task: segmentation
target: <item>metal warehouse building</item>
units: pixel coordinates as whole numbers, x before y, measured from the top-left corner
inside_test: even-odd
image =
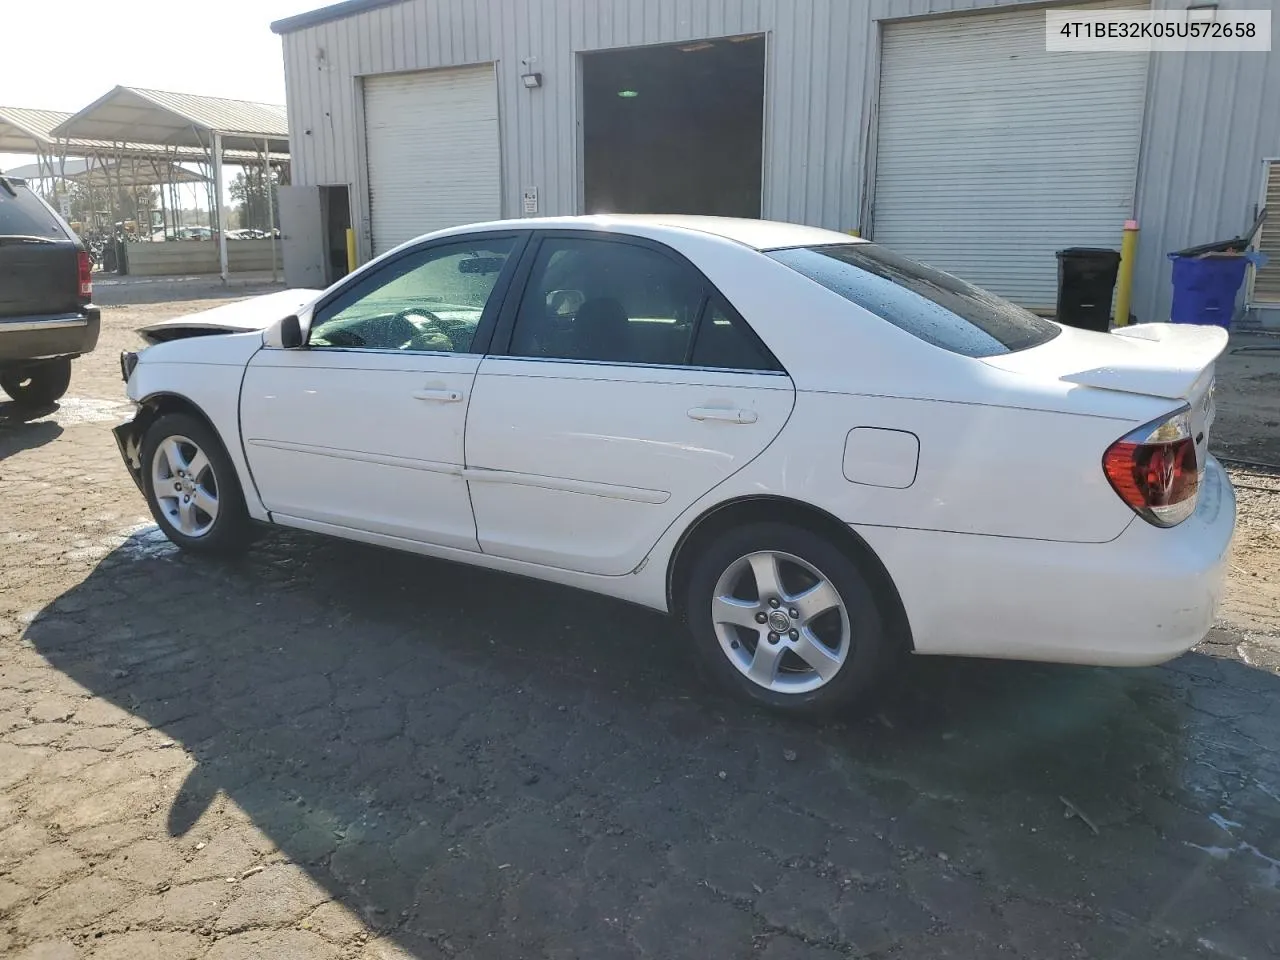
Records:
[[[283,38],[294,186],[281,199],[287,274],[293,285],[325,285],[345,270],[345,229],[353,226],[361,261],[424,232],[480,219],[598,212],[673,212],[760,216],[855,231],[1035,308],[1052,309],[1057,292],[1056,250],[1073,246],[1119,247],[1122,226],[1132,217],[1142,226],[1132,310],[1139,320],[1167,319],[1171,294],[1166,252],[1243,233],[1269,190],[1276,217],[1261,237],[1274,262],[1249,283],[1250,318],[1280,323],[1280,158],[1280,75],[1280,53],[1047,53],[1044,5],[980,0],[352,0],[273,24]],[[1274,0],[1217,3],[1218,9],[1271,6]]]

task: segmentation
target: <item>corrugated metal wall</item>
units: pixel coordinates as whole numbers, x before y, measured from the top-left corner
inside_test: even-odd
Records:
[[[1134,311],[1141,320],[1167,320],[1171,304],[1170,267],[1166,253],[1193,245],[1239,235],[1251,225],[1260,195],[1263,157],[1280,156],[1280,49],[1267,53],[1210,53],[1164,54],[1153,56],[1138,194],[1138,218],[1142,229],[1134,295]],[[1219,9],[1273,9],[1273,32],[1276,26],[1275,0],[1220,0]],[[1186,3],[1160,0],[1159,8],[1182,9]]]
[[[862,185],[861,159],[868,127],[863,113],[875,75],[875,19],[891,11],[896,17],[991,5],[961,0],[688,0],[409,0],[285,34],[284,43],[294,177],[297,184],[352,184],[361,229],[367,226],[367,191],[363,184],[359,77],[370,74],[496,61],[503,131],[504,213],[518,215],[522,189],[537,186],[542,214],[571,214],[579,209],[579,133],[576,125],[578,52],[758,32],[769,33],[768,112],[766,126],[764,215],[846,229],[858,225]],[[520,84],[521,72],[542,72],[544,87],[530,92]]]
[[[874,121],[879,21],[1009,5],[1015,0],[427,0],[408,0],[290,32],[283,36],[294,178],[297,184],[353,184],[353,210],[368,255],[368,195],[364,174],[359,76],[495,61],[502,128],[504,214],[519,215],[522,189],[538,187],[541,214],[575,213],[580,205],[577,54],[584,51],[760,32],[769,34],[763,215],[842,229],[854,228],[862,220],[865,152]],[[1138,192],[1143,233],[1134,310],[1142,320],[1168,316],[1167,250],[1244,230],[1258,194],[1262,156],[1280,154],[1280,54],[1196,54],[1155,55]],[[518,80],[523,72],[542,72],[544,88],[527,91]],[[1222,7],[1274,6],[1277,0],[1223,0]],[[1157,0],[1160,6],[1185,6],[1174,0]]]

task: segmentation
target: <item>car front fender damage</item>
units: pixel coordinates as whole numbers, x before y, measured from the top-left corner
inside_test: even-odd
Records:
[[[133,419],[114,427],[112,431],[122,458],[131,477],[140,491],[145,493],[142,480],[141,447],[143,438],[147,430],[158,414],[158,410],[152,404],[144,404],[139,405]]]

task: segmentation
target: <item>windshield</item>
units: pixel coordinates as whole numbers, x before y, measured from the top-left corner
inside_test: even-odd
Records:
[[[965,356],[986,357],[1018,351],[1043,344],[1061,332],[1058,326],[1004,299],[956,277],[894,253],[872,242],[783,249],[767,255],[924,341]]]
[[[63,240],[66,236],[54,215],[29,189],[23,182],[11,180],[12,194],[7,190],[0,189],[0,236],[17,236],[36,237]]]

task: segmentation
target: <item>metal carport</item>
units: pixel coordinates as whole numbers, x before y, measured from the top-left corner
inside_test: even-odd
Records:
[[[287,116],[284,106],[122,86],[118,86],[54,128],[52,134],[60,138],[105,141],[111,143],[144,143],[197,149],[207,156],[213,171],[220,269],[224,282],[228,274],[225,224],[222,215],[222,164],[228,150],[261,152],[263,164],[272,165],[271,155],[289,152]],[[276,235],[272,232],[273,262]],[[268,186],[267,199],[271,204],[271,192]]]

